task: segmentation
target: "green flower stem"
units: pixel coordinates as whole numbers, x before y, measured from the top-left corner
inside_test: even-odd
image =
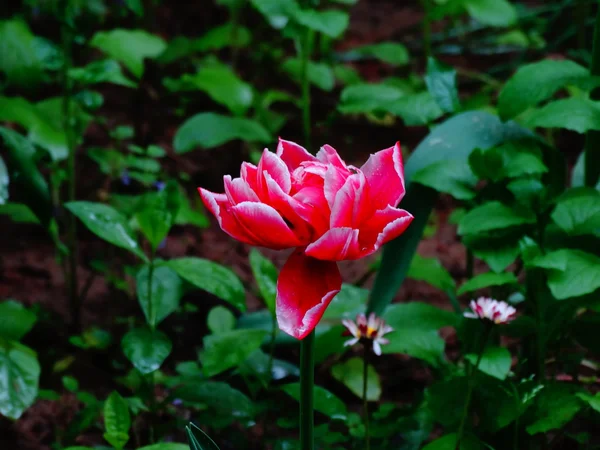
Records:
[[[485,323],[485,329],[483,333],[481,346],[480,346],[476,362],[471,368],[467,376],[468,380],[467,394],[459,428],[457,435],[455,450],[460,450],[461,441],[464,435],[465,426],[469,415],[469,409],[475,382],[475,377],[483,355],[487,342],[490,333],[493,325],[490,323]]]
[[[300,382],[301,386],[300,407],[300,450],[314,450],[314,421],[313,398],[314,376],[314,346],[315,332],[314,330],[301,341]]]
[[[368,360],[370,350],[369,346],[365,342],[364,346],[363,363],[363,418],[365,429],[365,449],[370,450],[370,442],[369,419],[368,396],[367,397],[368,389]]]
[[[277,320],[275,314],[272,314],[272,327],[270,339],[269,359],[268,364],[269,383],[273,382],[272,381],[272,374],[274,358],[275,344],[276,339],[277,335]]]
[[[585,164],[584,183],[586,186],[593,187],[597,184],[600,177],[600,131],[594,130],[589,130],[586,135],[584,160]],[[600,9],[598,9],[593,38],[592,61],[590,71],[592,76],[600,76]],[[591,93],[592,100],[600,100],[600,88],[596,88]]]
[[[303,129],[304,133],[304,143],[309,152],[311,148],[311,114],[310,109],[311,105],[309,72],[308,70],[314,39],[314,31],[307,28],[305,31],[304,41],[300,43],[301,71],[302,106]]]
[[[68,156],[67,162],[68,194],[67,200],[71,202],[75,200],[76,194],[76,146],[75,137],[73,133],[72,84],[69,76],[69,72],[72,66],[72,40],[73,36],[66,18],[68,17],[68,2],[64,1],[61,31],[63,58],[64,58],[61,72],[62,86],[62,112],[63,128],[65,133]],[[77,220],[74,214],[69,214],[67,226],[67,244],[69,251],[68,257],[67,286],[70,309],[72,320],[72,333],[79,333],[81,324],[81,306],[78,294],[77,259],[78,248],[77,241]]]
[[[153,315],[152,298],[152,282],[154,270],[154,251],[150,255],[149,261],[148,282],[147,286],[148,292],[148,303],[147,308],[148,312],[149,324],[152,330],[155,330],[155,325],[152,319]]]
[[[432,56],[432,52],[431,43],[432,39],[431,24],[431,7],[430,0],[421,0],[424,12],[423,23],[423,40],[425,61],[427,61],[430,56]]]

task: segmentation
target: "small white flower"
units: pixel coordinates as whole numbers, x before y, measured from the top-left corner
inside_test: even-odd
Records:
[[[372,341],[373,349],[374,353],[379,356],[382,352],[381,345],[389,344],[389,340],[383,337],[386,334],[394,330],[393,328],[385,324],[384,320],[371,313],[368,318],[368,320],[364,314],[358,314],[355,322],[351,320],[347,319],[342,320],[343,325],[347,328],[347,334],[354,337],[343,344],[346,346],[350,346],[355,344],[362,340]]]
[[[516,315],[516,309],[503,301],[498,301],[491,298],[481,297],[476,300],[471,300],[470,305],[471,311],[464,312],[464,317],[476,319],[486,319],[496,324],[505,324],[513,320]]]

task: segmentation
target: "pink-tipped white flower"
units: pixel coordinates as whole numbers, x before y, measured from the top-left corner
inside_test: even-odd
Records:
[[[384,320],[371,313],[368,320],[364,314],[358,314],[355,322],[351,320],[347,319],[342,320],[343,325],[349,330],[344,334],[354,336],[343,344],[346,346],[351,346],[361,341],[372,341],[373,349],[374,353],[378,356],[382,354],[381,345],[389,344],[389,340],[382,336],[394,330],[393,328],[385,324]]]
[[[464,312],[464,317],[476,319],[485,319],[491,321],[496,324],[504,324],[508,323],[514,319],[516,315],[516,309],[503,301],[498,301],[491,298],[481,297],[476,300],[471,300],[470,305],[471,311]]]

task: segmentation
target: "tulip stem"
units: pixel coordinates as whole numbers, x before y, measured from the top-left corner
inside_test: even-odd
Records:
[[[468,382],[467,393],[461,420],[457,436],[455,450],[460,450],[461,443],[464,433],[466,423],[469,412],[470,403],[475,383],[475,378],[477,370],[481,362],[482,358],[487,342],[492,326],[486,323],[482,338],[482,343],[480,347],[475,365],[471,366],[467,376]]]
[[[363,362],[363,418],[365,429],[365,449],[370,450],[370,443],[369,420],[368,395],[368,368],[369,346],[365,343],[364,347]]]
[[[301,386],[300,411],[300,450],[314,450],[314,422],[313,399],[314,375],[314,345],[315,333],[314,330],[301,341],[300,382]]]
[[[307,28],[305,32],[304,41],[300,43],[301,71],[302,106],[303,129],[304,133],[304,143],[309,152],[311,148],[311,113],[310,108],[311,104],[310,91],[309,66],[313,43],[314,38],[314,34],[313,30]]]

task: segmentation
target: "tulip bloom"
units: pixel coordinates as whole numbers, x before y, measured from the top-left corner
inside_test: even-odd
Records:
[[[412,221],[412,215],[395,207],[405,194],[403,166],[399,144],[371,155],[367,162],[360,168],[346,165],[334,149],[325,144],[315,157],[298,144],[280,139],[276,154],[265,150],[257,166],[244,162],[239,178],[224,177],[225,194],[218,194],[199,188],[201,199],[226,233],[243,243],[275,249],[296,248],[282,268],[277,285],[277,319],[281,330],[301,340],[313,330],[331,301],[341,288],[342,281],[336,262],[361,258],[372,254],[388,241],[400,235]]]

